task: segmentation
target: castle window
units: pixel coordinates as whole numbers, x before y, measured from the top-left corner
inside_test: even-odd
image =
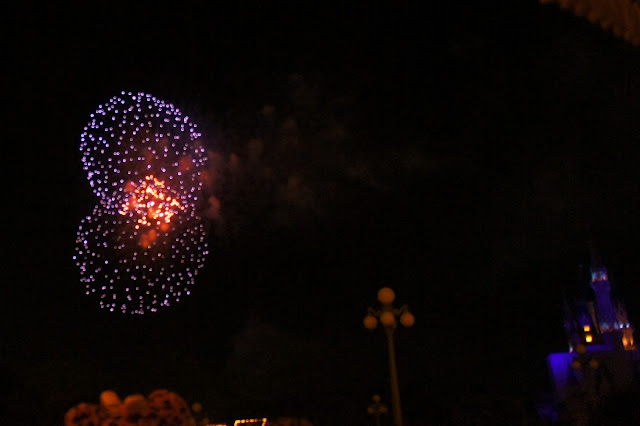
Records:
[[[587,343],[591,343],[593,340],[593,336],[590,334],[586,334],[585,339],[585,340]]]
[[[584,324],[583,329],[585,332],[589,332],[591,329],[592,328],[588,325],[585,325]]]

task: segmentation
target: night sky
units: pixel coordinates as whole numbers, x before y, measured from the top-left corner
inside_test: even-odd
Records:
[[[82,401],[97,402],[101,390],[113,389],[123,396],[168,387],[192,402],[201,401],[211,417],[226,421],[253,415],[302,415],[319,424],[364,424],[371,395],[378,393],[389,403],[386,345],[382,331],[368,332],[361,323],[379,288],[389,285],[417,317],[414,328],[397,330],[401,395],[407,420],[442,419],[451,406],[481,396],[506,396],[530,403],[548,388],[544,357],[550,352],[566,350],[561,315],[563,296],[578,296],[587,279],[590,240],[609,269],[612,285],[625,301],[632,321],[640,327],[640,187],[640,50],[562,9],[534,2],[451,2],[451,6],[421,2],[355,5],[289,6],[256,1],[227,7],[208,2],[166,7],[95,5],[67,11],[54,4],[11,11],[4,67],[9,87],[4,124],[5,197],[4,248],[2,372],[9,396],[9,416],[29,424],[61,424],[65,410]],[[221,178],[209,192],[220,200],[220,217],[207,220],[211,254],[189,297],[158,313],[133,318],[100,310],[96,299],[85,296],[73,258],[77,226],[96,202],[80,163],[80,134],[97,106],[123,90],[147,92],[172,102],[198,123]]]

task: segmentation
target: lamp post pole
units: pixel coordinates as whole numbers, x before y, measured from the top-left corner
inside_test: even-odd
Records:
[[[372,330],[376,328],[378,324],[378,318],[383,327],[387,338],[388,346],[390,377],[390,382],[395,426],[403,426],[398,380],[394,339],[394,332],[397,326],[397,317],[403,326],[410,327],[414,324],[415,318],[406,305],[403,305],[400,309],[396,309],[391,305],[395,298],[395,294],[392,289],[385,287],[378,291],[378,300],[382,306],[382,310],[376,310],[369,308],[368,313],[363,322],[366,328]]]
[[[392,396],[392,404],[396,426],[402,426],[402,415],[400,398],[398,380],[396,361],[394,340],[393,339],[394,329],[390,327],[385,327],[385,334],[387,335],[388,345],[391,390]]]

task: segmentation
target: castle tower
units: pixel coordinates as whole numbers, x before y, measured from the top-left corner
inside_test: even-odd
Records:
[[[604,333],[618,329],[617,322],[617,316],[611,299],[610,286],[608,279],[607,271],[605,267],[601,265],[595,265],[591,267],[591,286],[595,293],[596,309],[598,323],[600,331]]]

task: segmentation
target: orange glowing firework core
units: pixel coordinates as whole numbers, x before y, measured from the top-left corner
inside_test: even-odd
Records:
[[[175,198],[171,196],[171,193],[163,181],[158,179],[152,175],[147,175],[138,186],[132,182],[128,183],[125,188],[128,195],[119,212],[122,216],[132,213],[137,217],[136,229],[140,229],[140,227],[157,227],[160,231],[165,232],[169,230],[172,217],[181,211],[185,211],[185,207]],[[140,245],[146,249],[158,238],[158,232],[152,228],[147,232],[141,234],[140,241]]]

